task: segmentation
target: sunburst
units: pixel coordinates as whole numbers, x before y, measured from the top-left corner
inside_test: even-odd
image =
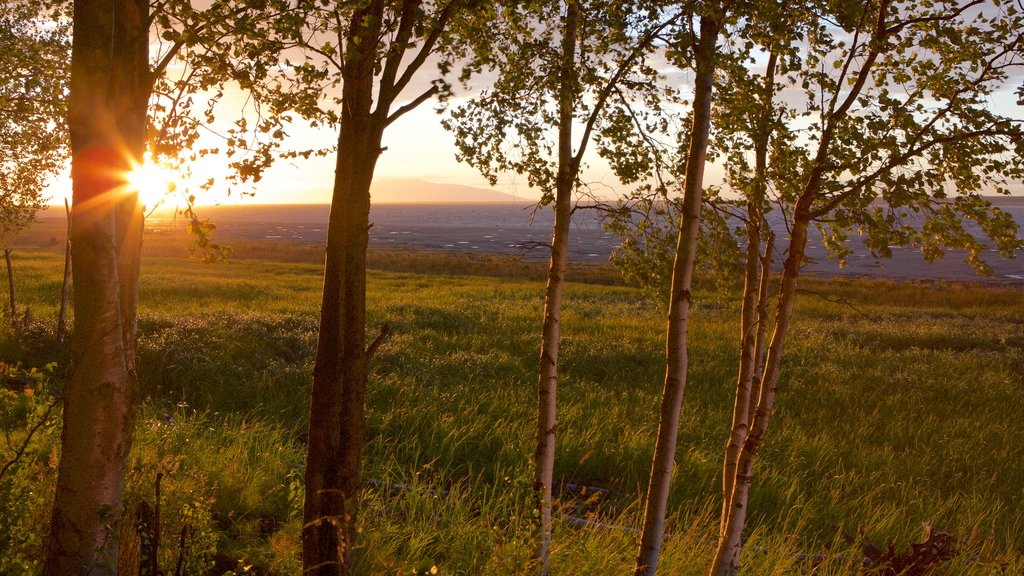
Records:
[[[151,210],[157,207],[167,199],[176,188],[176,180],[170,173],[151,161],[148,160],[136,166],[127,174],[125,179],[130,191],[138,191],[140,201],[147,210]]]

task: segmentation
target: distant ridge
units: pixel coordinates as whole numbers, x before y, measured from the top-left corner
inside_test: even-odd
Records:
[[[504,203],[508,204],[519,203],[531,203],[536,201],[526,198],[520,198],[490,189],[452,184],[438,183],[415,179],[382,179],[374,181],[371,187],[371,200],[373,204],[416,203],[445,204]]]

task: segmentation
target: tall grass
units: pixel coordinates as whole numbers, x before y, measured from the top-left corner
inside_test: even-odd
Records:
[[[744,574],[855,574],[859,554],[837,539],[834,524],[903,547],[921,537],[923,521],[959,537],[965,560],[948,568],[949,574],[1020,572],[1024,537],[1024,445],[1015,438],[1024,392],[1024,298],[1019,290],[859,281],[806,282],[812,293],[802,294],[782,379],[777,418],[757,466]],[[370,383],[360,557],[360,574],[407,574],[437,566],[443,574],[525,573],[533,513],[529,491],[531,442],[534,433],[535,369],[543,285],[529,279],[374,272],[369,277],[370,331],[387,322],[392,333],[376,355]],[[203,569],[218,574],[241,567],[268,574],[296,574],[303,443],[321,278],[318,264],[240,259],[212,266],[172,257],[149,257],[144,263],[140,308],[140,377],[147,400],[136,441],[130,503],[148,497],[158,470],[165,472],[170,526],[201,525]],[[556,523],[553,569],[562,574],[625,573],[631,565],[656,428],[664,352],[662,313],[636,291],[626,287],[571,284],[564,305],[559,400],[559,441],[555,477],[565,483],[610,491],[565,491],[557,507],[562,514],[592,520],[594,528],[576,528],[567,520]],[[698,293],[692,326],[690,375],[672,489],[670,537],[664,552],[665,574],[704,574],[714,549],[706,543],[716,536],[722,454],[729,421],[737,351],[735,298]],[[40,321],[53,318],[59,291],[60,255],[47,250],[15,252],[20,298]],[[41,328],[34,348],[7,332],[0,343],[0,358],[42,363],[54,354]],[[825,563],[800,554],[828,553]]]

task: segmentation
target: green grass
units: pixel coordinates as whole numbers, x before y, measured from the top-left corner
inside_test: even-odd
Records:
[[[1021,571],[1024,530],[1024,445],[1018,438],[1019,407],[1024,404],[1024,296],[1012,289],[854,281],[814,282],[804,286],[844,304],[801,293],[780,389],[776,417],[756,469],[744,575],[811,573],[812,566],[795,552],[841,554],[814,569],[816,574],[856,574],[848,547],[836,542],[833,524],[903,547],[920,538],[922,521],[960,537],[965,556],[986,560],[953,565],[949,574],[981,574]],[[417,566],[437,565],[443,574],[523,574],[530,551],[529,475],[534,429],[535,377],[543,286],[535,280],[372,271],[368,282],[369,331],[387,322],[392,332],[376,357],[370,382],[360,574],[408,574]],[[250,564],[257,573],[296,574],[304,433],[321,281],[318,264],[237,259],[212,267],[176,257],[148,257],[144,263],[139,310],[140,379],[148,399],[140,422],[128,502],[151,497],[155,473],[163,470],[169,532],[189,522],[197,527],[204,569],[227,570]],[[559,389],[558,479],[610,489],[616,493],[595,509],[593,519],[614,525],[610,530],[555,527],[554,571],[561,574],[627,573],[631,566],[653,446],[664,367],[663,317],[637,290],[619,286],[570,284],[565,295]],[[697,542],[716,535],[721,460],[731,409],[737,354],[736,299],[698,294],[691,332],[690,371],[671,497],[670,540],[663,551],[664,574],[705,574],[714,548]],[[61,260],[54,251],[16,251],[19,299],[42,322],[55,316]],[[29,342],[16,343],[8,332],[0,342],[0,359],[42,363],[56,356],[41,328]],[[54,436],[19,472],[44,477],[52,473]],[[45,518],[38,503],[24,518]]]

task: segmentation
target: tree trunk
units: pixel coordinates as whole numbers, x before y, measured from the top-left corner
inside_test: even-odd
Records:
[[[752,383],[757,363],[757,338],[759,322],[757,312],[760,281],[759,273],[761,236],[760,230],[761,226],[760,210],[755,201],[751,200],[748,204],[747,243],[743,294],[741,307],[740,354],[739,368],[730,433],[726,444],[723,471],[723,504],[720,527],[720,534],[724,530],[732,491],[736,465],[749,428],[749,421]]]
[[[747,200],[747,240],[743,294],[741,312],[740,358],[731,430],[726,444],[723,471],[723,505],[720,526],[720,536],[724,532],[732,494],[736,467],[742,447],[748,433],[751,414],[752,384],[760,362],[759,344],[763,345],[762,333],[765,321],[761,303],[765,295],[764,290],[760,252],[762,241],[762,230],[766,225],[763,213],[767,187],[767,158],[772,129],[774,82],[777,54],[772,50],[767,64],[762,87],[762,108],[753,135],[755,158],[754,175]]]
[[[72,367],[65,390],[62,452],[43,574],[50,576],[73,574],[116,574],[122,493],[127,457],[131,445],[138,395],[134,364],[134,335],[142,214],[136,193],[123,189],[125,172],[143,157],[148,97],[148,4],[141,0],[116,0],[110,3],[75,1],[69,120],[72,145],[73,206],[72,211],[72,268],[76,283],[74,298],[76,321],[72,336]]]
[[[749,493],[753,478],[753,463],[766,435],[774,408],[774,402],[785,342],[789,331],[798,278],[806,245],[809,223],[805,209],[798,205],[797,214],[791,234],[790,243],[779,293],[775,326],[769,346],[764,375],[760,384],[761,392],[751,426],[738,460],[728,516],[717,550],[711,573],[715,576],[733,576],[738,573],[741,549],[741,538],[747,513]]]
[[[691,295],[690,291],[698,237],[705,161],[711,117],[712,93],[717,41],[721,15],[704,15],[700,21],[700,36],[696,51],[696,66],[692,129],[686,167],[684,198],[673,273],[667,332],[667,367],[660,413],[659,427],[645,508],[642,536],[634,572],[634,576],[653,575],[656,569],[664,532],[664,525],[679,424],[679,418],[686,382],[687,360],[687,335]]]
[[[59,346],[63,346],[65,342],[67,329],[66,324],[67,319],[68,301],[70,295],[71,277],[71,228],[72,220],[70,207],[65,197],[65,204],[67,219],[67,233],[65,251],[64,271],[62,284],[60,305],[58,314],[56,335]]]
[[[552,490],[556,435],[557,366],[560,336],[560,313],[567,258],[571,213],[570,206],[576,175],[572,146],[572,127],[575,92],[575,54],[580,8],[578,1],[568,0],[566,4],[566,13],[563,26],[559,87],[559,102],[558,169],[551,250],[545,295],[538,383],[538,417],[534,488],[539,511],[537,545],[533,555],[540,575],[546,576],[549,572],[552,513]]]
[[[751,399],[748,403],[748,410],[747,419],[748,425],[753,415],[757,400],[760,396],[760,384],[763,376],[765,357],[765,346],[769,322],[768,309],[768,300],[774,245],[774,233],[768,230],[763,254],[760,259],[760,283],[758,293],[757,316],[757,333],[755,343],[755,366],[752,381]],[[727,492],[727,497],[731,498],[731,492]]]
[[[304,575],[348,575],[352,567],[365,415],[365,397],[368,375],[368,358],[365,339],[366,254],[369,227],[370,187],[380,148],[383,124],[371,114],[375,57],[374,43],[381,27],[381,4],[377,1],[353,14],[348,36],[344,78],[342,114],[325,260],[325,272],[317,352],[314,366],[308,441],[303,537]]]
[[[14,275],[12,256],[12,250],[4,248],[4,253],[6,264],[8,281],[9,295],[9,305],[10,321],[13,328],[17,329],[19,326],[16,302]]]

